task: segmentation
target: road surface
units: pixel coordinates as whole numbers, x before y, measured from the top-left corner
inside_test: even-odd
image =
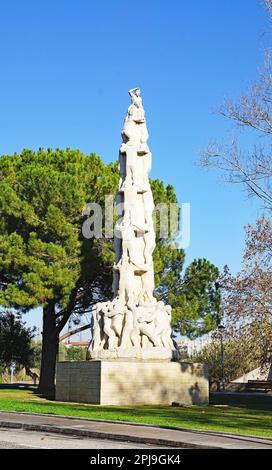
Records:
[[[136,444],[135,443],[101,439],[82,438],[74,436],[63,436],[58,434],[45,432],[27,431],[20,429],[2,429],[0,431],[0,449],[24,449],[28,448],[39,449],[145,449],[160,448],[153,445]]]

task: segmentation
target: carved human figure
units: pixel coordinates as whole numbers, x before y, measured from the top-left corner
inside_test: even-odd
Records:
[[[95,307],[92,312],[93,332],[92,345],[92,349],[95,350],[99,349],[101,345],[102,335],[103,328],[101,322],[101,303],[97,303]]]
[[[126,175],[126,145],[127,144],[123,143],[122,144],[119,151],[119,168],[120,176],[118,189],[120,190],[125,179]],[[119,198],[121,199],[121,195],[118,193],[117,192],[116,199]]]
[[[140,151],[145,153],[149,151],[148,147],[146,143],[148,139],[148,132],[146,127],[145,112],[142,103],[142,99],[140,95],[140,88],[135,88],[128,91],[131,99],[131,104],[128,109],[123,128],[122,132],[123,142],[132,145],[137,146],[136,149]]]
[[[145,122],[145,112],[142,103],[142,99],[140,95],[140,89],[138,88],[134,88],[129,90],[129,94],[131,98],[131,105],[129,108],[129,113],[132,117],[132,119],[136,122],[141,123]]]
[[[162,346],[169,349],[173,349],[174,347],[173,342],[171,338],[171,306],[167,305],[167,306],[161,301],[157,302],[155,311],[151,311],[145,319],[146,322],[154,321],[154,326],[153,335],[158,346]]]
[[[119,262],[116,267],[119,271],[119,284],[118,297],[124,305],[129,301],[134,301],[134,270],[135,270],[134,266],[130,261],[127,255],[128,254],[124,254]]]
[[[160,342],[158,338],[155,333],[155,325],[154,320],[157,314],[156,309],[157,303],[148,302],[140,302],[144,306],[140,307],[139,306],[138,323],[140,331],[140,334],[146,336],[154,346],[159,346]]]
[[[136,176],[137,168],[137,149],[136,149],[132,146],[131,146],[124,144],[123,143],[123,147],[125,145],[125,156],[126,174],[125,178],[121,187],[122,190],[133,185],[137,183],[137,174]]]
[[[119,189],[121,191],[134,185],[136,186],[138,192],[143,193],[151,189],[150,188],[148,177],[148,173],[150,168],[150,153],[147,148],[142,145],[140,147],[132,142],[125,143],[121,144],[119,160],[120,166],[120,173],[121,175],[119,185]]]
[[[124,340],[124,344],[128,339],[132,342],[131,343],[135,348],[140,349],[141,347],[141,337],[139,325],[138,320],[139,311],[139,307],[137,307],[135,303],[130,301],[129,303],[128,301],[128,313],[127,311],[128,318],[128,322],[127,326],[125,323],[126,330],[125,331]]]
[[[154,308],[154,304],[150,303],[151,304],[141,303],[141,305],[130,305],[129,308],[132,312],[133,316],[133,327],[131,330],[130,335],[133,346],[140,348],[143,343],[142,337],[146,336],[155,347],[156,344],[156,339],[153,334],[154,326],[152,325],[153,317],[149,316],[150,312],[150,308],[152,311]]]
[[[141,232],[145,233],[149,228],[146,223],[145,218],[144,206],[143,199],[143,195],[138,193],[136,186],[132,186],[125,189],[123,195],[124,193],[124,202],[123,206],[124,210],[124,214],[129,213],[130,221],[131,221],[131,225],[135,227],[135,230]]]
[[[163,346],[164,347],[171,350],[175,349],[175,348],[171,335],[172,331],[171,326],[171,306],[167,304],[164,308],[164,319],[162,319],[162,324],[163,322],[164,326],[163,330],[160,335],[162,344]]]
[[[130,300],[127,304],[125,314],[124,325],[122,333],[121,341],[120,346],[122,348],[128,348],[132,346],[139,346],[137,345],[141,343],[138,339],[138,341],[134,338],[133,333],[135,323],[137,320],[137,318],[135,318],[135,306],[134,302]]]
[[[146,271],[142,276],[142,282],[141,299],[146,300],[144,301],[150,302],[154,299],[153,294],[155,286],[154,283],[154,272],[153,265],[149,264]]]
[[[98,302],[92,310],[92,338],[88,347],[88,352],[87,356],[89,355],[91,350],[95,351],[103,348],[107,339],[105,335],[104,326],[104,312],[109,308],[110,301],[105,302]]]
[[[112,349],[118,346],[118,342],[121,336],[122,330],[123,319],[124,311],[124,304],[118,299],[114,299],[116,300],[112,302],[108,302],[103,308],[102,306],[103,320],[104,332],[108,338],[108,349]]]
[[[122,243],[122,253],[126,255],[133,264],[137,264],[137,252],[135,252],[135,232],[130,220],[129,214],[130,213],[126,212],[119,227],[120,233],[121,233]]]

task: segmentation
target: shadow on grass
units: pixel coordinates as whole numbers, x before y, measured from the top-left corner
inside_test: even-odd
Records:
[[[174,427],[209,430],[219,430],[231,432],[236,432],[252,434],[264,434],[272,436],[272,415],[269,411],[235,407],[215,407],[211,405],[176,408],[161,406],[152,407],[152,406],[125,407],[76,404],[71,403],[47,402],[31,402],[27,408],[32,412],[63,415],[83,418],[104,419],[119,421],[136,422],[144,424],[150,424],[168,427]],[[27,402],[18,402],[18,409],[25,406]]]
[[[37,386],[32,384],[18,383],[14,384],[0,384],[0,390],[30,390],[34,392],[37,391]]]
[[[252,395],[240,393],[220,393],[210,393],[210,405],[227,405],[233,407],[238,407],[250,409],[265,410],[272,410],[272,395],[264,395],[252,394]]]
[[[24,392],[29,392],[34,395],[38,398],[45,400],[52,401],[50,398],[45,396],[38,392],[38,386],[33,384],[17,383],[15,384],[0,384],[0,392],[4,391],[9,392],[17,392],[15,391]]]

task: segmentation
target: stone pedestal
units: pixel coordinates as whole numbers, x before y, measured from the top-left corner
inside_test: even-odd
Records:
[[[209,400],[208,370],[206,364],[165,361],[116,360],[105,360],[58,362],[57,367],[56,390],[56,400],[105,405],[142,405],[171,404],[174,400],[186,405],[197,404],[207,404]]]

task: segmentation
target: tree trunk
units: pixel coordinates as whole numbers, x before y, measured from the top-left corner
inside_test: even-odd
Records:
[[[50,399],[55,399],[55,373],[58,350],[59,339],[57,330],[56,326],[55,307],[54,303],[49,303],[44,306],[43,311],[43,321],[42,344],[42,352],[41,365],[40,378],[38,392],[44,396]]]

